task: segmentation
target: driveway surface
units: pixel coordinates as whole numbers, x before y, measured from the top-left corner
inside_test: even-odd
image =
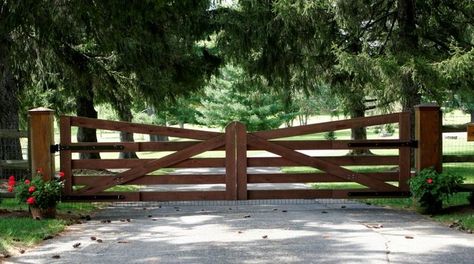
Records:
[[[474,235],[460,232],[441,225],[415,213],[377,207],[344,200],[268,200],[235,202],[231,201],[153,203],[116,205],[102,211],[83,224],[70,227],[68,231],[19,256],[8,259],[8,263],[207,263],[474,263]]]

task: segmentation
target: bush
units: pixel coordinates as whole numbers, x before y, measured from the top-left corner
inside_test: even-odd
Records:
[[[468,198],[469,201],[471,206],[474,207],[474,191],[472,192],[471,192]]]
[[[334,140],[338,137],[335,136],[335,132],[334,131],[330,131],[326,133],[325,134],[324,136],[326,140]]]
[[[439,212],[442,208],[442,203],[444,199],[448,199],[455,191],[455,187],[463,182],[463,177],[458,175],[446,174],[439,174],[433,169],[425,169],[409,180],[410,190],[413,196],[418,202],[422,210],[426,213],[433,214]]]

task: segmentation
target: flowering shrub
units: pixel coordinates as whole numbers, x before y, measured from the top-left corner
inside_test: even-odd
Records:
[[[442,209],[442,203],[443,199],[447,198],[454,193],[455,187],[463,182],[464,178],[458,175],[446,174],[439,174],[433,169],[424,169],[409,180],[410,190],[414,198],[416,198],[421,208],[427,213],[436,213]]]
[[[31,181],[27,179],[16,183],[14,177],[10,177],[8,184],[8,191],[13,192],[14,190],[16,198],[22,203],[25,203],[33,207],[44,209],[51,208],[55,206],[60,199],[63,186],[64,173],[60,172],[52,179],[49,181],[44,181],[43,179],[42,170],[39,169],[36,174]]]

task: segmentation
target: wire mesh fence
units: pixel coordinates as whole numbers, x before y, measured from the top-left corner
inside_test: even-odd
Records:
[[[24,131],[4,130],[0,130],[0,196],[9,196],[6,192],[5,184],[12,175],[17,180],[24,178],[29,177],[29,164],[28,160],[29,154],[28,149],[28,142],[27,133]]]

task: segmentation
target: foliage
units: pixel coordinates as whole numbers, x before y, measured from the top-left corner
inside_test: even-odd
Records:
[[[10,186],[14,187],[15,196],[17,200],[21,203],[25,203],[33,207],[37,207],[43,209],[55,207],[60,200],[63,187],[63,180],[64,174],[60,171],[55,178],[48,181],[44,181],[41,171],[38,171],[31,181],[27,179],[16,183],[10,179],[9,182]]]
[[[462,176],[450,174],[439,174],[433,169],[424,169],[415,176],[410,179],[409,183],[412,196],[417,199],[422,209],[427,213],[434,213],[439,212],[442,208],[442,204],[443,200],[449,198],[454,192],[456,186],[462,183],[464,179]]]
[[[233,121],[239,121],[245,123],[248,131],[266,130],[278,127],[286,121],[293,118],[295,116],[288,116],[285,112],[284,105],[279,96],[270,90],[263,80],[259,79],[255,80],[246,79],[246,76],[241,68],[235,67],[229,65],[221,70],[220,76],[212,78],[210,83],[204,90],[205,94],[201,101],[202,105],[200,117],[198,117],[198,121],[207,126],[224,128],[229,123]]]
[[[324,138],[327,140],[333,140],[337,139],[337,138],[334,131],[327,131],[329,132],[325,133]]]
[[[474,206],[474,192],[471,192],[468,197],[468,199],[470,203],[471,206]]]

